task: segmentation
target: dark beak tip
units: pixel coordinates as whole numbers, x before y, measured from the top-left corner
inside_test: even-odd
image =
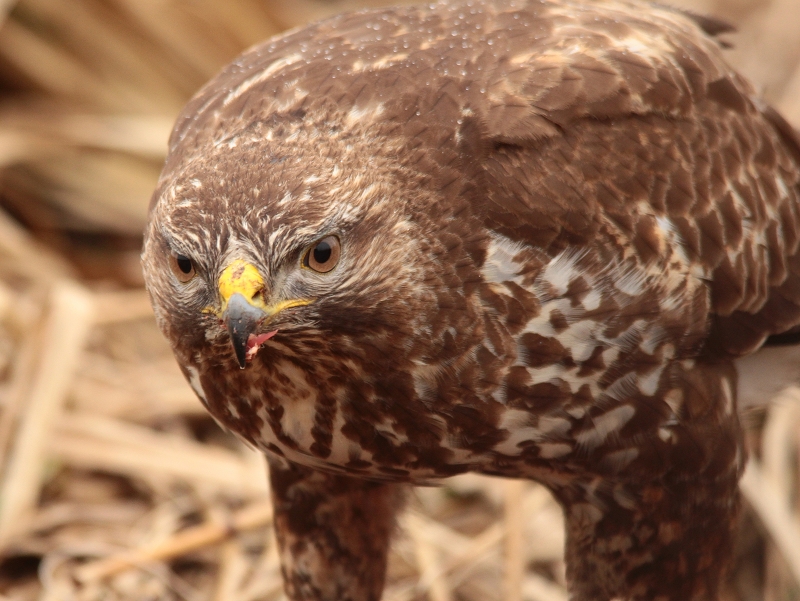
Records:
[[[247,361],[247,345],[249,337],[255,330],[266,315],[262,310],[249,303],[242,295],[237,293],[230,298],[223,319],[227,327],[232,346],[240,369],[245,369]]]
[[[243,347],[235,346],[234,349],[239,366],[242,370],[246,368],[246,345]]]

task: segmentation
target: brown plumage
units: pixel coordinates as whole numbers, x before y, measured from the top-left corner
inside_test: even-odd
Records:
[[[737,484],[745,459],[737,412],[738,358],[757,350],[768,337],[800,325],[800,145],[792,129],[755,97],[750,85],[728,67],[713,36],[723,25],[658,6],[612,0],[589,4],[530,0],[474,1],[346,14],[279,37],[245,53],[200,91],[185,109],[172,135],[167,163],[154,196],[142,261],[157,317],[185,374],[207,408],[220,422],[268,454],[286,588],[291,599],[377,599],[381,595],[389,537],[403,487],[467,471],[536,479],[551,488],[566,512],[568,584],[574,600],[715,600],[729,553],[738,505]]]

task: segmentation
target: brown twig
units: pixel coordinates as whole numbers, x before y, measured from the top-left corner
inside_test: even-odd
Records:
[[[210,520],[204,523],[177,533],[167,540],[140,548],[120,555],[102,559],[86,564],[76,570],[75,575],[80,582],[87,583],[109,577],[135,566],[175,558],[211,545],[215,545],[236,534],[267,526],[272,522],[272,506],[270,502],[262,500],[254,503],[236,512],[229,524],[219,520]]]

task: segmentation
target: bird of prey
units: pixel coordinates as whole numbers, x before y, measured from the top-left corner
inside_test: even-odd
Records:
[[[284,34],[244,53],[198,92],[177,121],[163,172],[152,201],[142,258],[156,317],[188,381],[216,420],[267,454],[284,580],[290,600],[379,600],[393,522],[407,484],[428,484],[465,471],[538,480],[552,491],[566,514],[568,587],[573,601],[705,601],[717,599],[731,548],[739,501],[736,487],[746,458],[736,404],[745,378],[740,359],[800,324],[800,145],[796,134],[721,57],[721,22],[631,0],[452,0],[435,4],[351,13]]]

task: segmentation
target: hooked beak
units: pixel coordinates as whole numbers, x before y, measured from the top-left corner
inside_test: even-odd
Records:
[[[225,323],[237,361],[241,369],[245,368],[248,359],[252,359],[261,344],[273,336],[277,331],[255,335],[256,331],[261,325],[270,320],[283,309],[310,304],[311,300],[297,299],[283,301],[269,305],[264,300],[264,281],[257,268],[240,259],[231,262],[224,270],[219,279],[219,289],[221,301],[220,311],[214,311]]]
[[[227,307],[223,314],[223,320],[226,325],[235,354],[240,367],[244,369],[246,365],[249,338],[268,314],[262,309],[252,304],[240,293],[236,293],[227,301]]]

